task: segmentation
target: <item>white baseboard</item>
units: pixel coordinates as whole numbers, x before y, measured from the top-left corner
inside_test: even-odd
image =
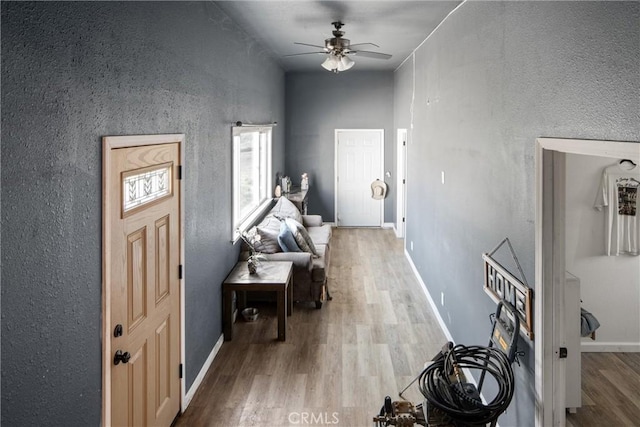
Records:
[[[581,352],[640,352],[640,343],[616,342],[590,342],[586,341],[581,343]]]
[[[383,229],[395,229],[395,224],[390,222],[384,222],[382,226]]]
[[[416,278],[420,284],[424,293],[425,294],[442,330],[446,337],[449,341],[454,342],[453,338],[440,314],[437,306],[435,302],[429,292],[426,285],[422,279],[416,267],[411,258],[409,253],[405,247],[404,253],[406,258],[408,261]]]
[[[224,341],[224,335],[220,335],[220,336],[206,360],[197,376],[189,390],[185,395],[185,398],[182,407],[182,413],[186,410],[203,380],[214,359],[219,351]]]
[[[438,321],[440,327],[448,341],[450,341],[456,344],[441,315],[435,302],[431,296],[426,285],[422,279],[406,248],[404,249],[405,256],[409,263],[414,274],[414,275],[420,284],[423,291],[427,298],[432,310]],[[477,387],[478,384],[468,368],[463,368],[466,379]],[[481,398],[484,404],[487,404],[488,402],[484,395],[481,394]],[[498,423],[496,427],[500,427]]]

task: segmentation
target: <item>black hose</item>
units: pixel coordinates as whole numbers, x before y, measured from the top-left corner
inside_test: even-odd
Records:
[[[512,368],[505,354],[496,348],[490,347],[457,345],[438,358],[421,373],[419,379],[419,387],[421,392],[430,404],[444,412],[455,421],[471,424],[478,424],[485,425],[494,421],[506,410],[510,403],[514,392],[514,377]],[[493,376],[498,386],[498,391],[493,400],[485,405],[482,401],[465,391],[464,383],[461,379],[461,370],[465,368],[479,370]]]

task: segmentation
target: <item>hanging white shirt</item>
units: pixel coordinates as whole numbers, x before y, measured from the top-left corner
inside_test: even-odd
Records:
[[[615,256],[623,254],[634,255],[640,255],[640,212],[638,208],[638,195],[640,184],[640,165],[631,165],[628,161],[604,168],[600,187],[594,207],[599,210],[606,208],[605,213],[605,254]]]

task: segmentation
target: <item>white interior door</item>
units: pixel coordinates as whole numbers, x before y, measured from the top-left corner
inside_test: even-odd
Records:
[[[399,238],[404,238],[405,234],[405,222],[406,211],[405,207],[406,193],[406,160],[407,138],[407,129],[397,129],[397,160],[396,173],[397,177],[396,194],[396,200],[397,204],[396,209],[396,236]]]
[[[337,163],[336,190],[336,222],[338,226],[382,226],[384,199],[376,200],[372,198],[371,184],[377,179],[384,180],[383,163],[383,141],[384,129],[371,129],[369,130],[336,130],[336,159]]]

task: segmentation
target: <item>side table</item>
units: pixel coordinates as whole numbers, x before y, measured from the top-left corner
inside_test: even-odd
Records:
[[[293,263],[289,261],[264,261],[259,265],[257,274],[249,274],[246,261],[239,261],[223,282],[223,307],[224,341],[231,341],[233,337],[233,318],[232,295],[233,291],[243,294],[247,291],[272,291],[277,292],[278,336],[278,340],[286,341],[286,317],[292,315],[293,305]],[[244,309],[246,300],[244,296],[237,298],[239,311]]]

